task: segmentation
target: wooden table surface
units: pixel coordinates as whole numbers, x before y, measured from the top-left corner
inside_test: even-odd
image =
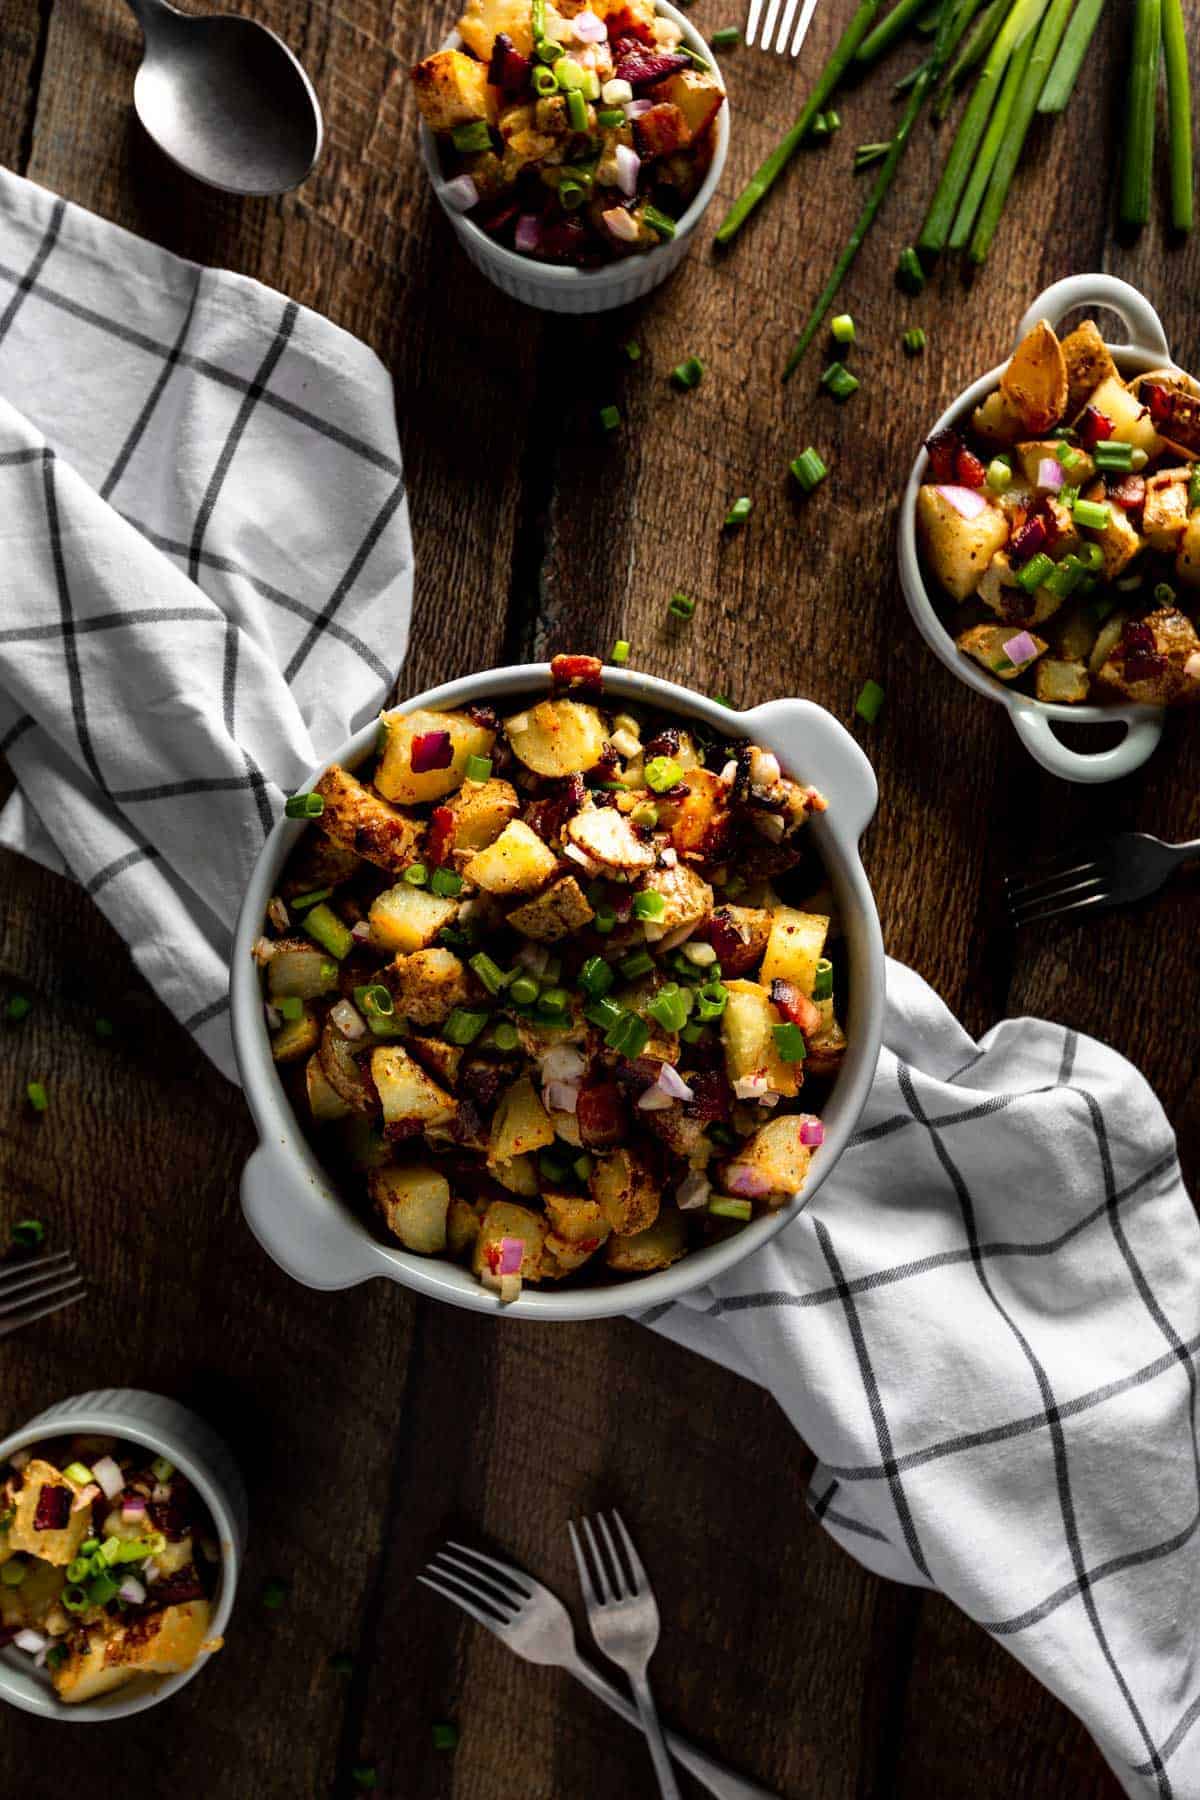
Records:
[[[893,288],[896,253],[914,235],[947,143],[925,125],[842,300],[860,322],[859,391],[843,408],[817,392],[818,350],[786,389],[777,377],[799,317],[823,281],[858,205],[849,149],[889,133],[888,73],[839,101],[845,128],[832,148],[804,155],[728,261],[715,265],[707,243],[637,313],[571,323],[523,312],[483,283],[458,252],[421,179],[407,70],[452,21],[450,0],[266,0],[254,9],[302,55],[325,105],[329,141],[316,175],[292,197],[240,203],[196,189],[148,145],[129,111],[139,32],[121,0],[0,0],[0,162],[188,257],[255,275],[366,338],[394,371],[418,560],[417,604],[401,693],[477,668],[630,639],[638,666],[745,702],[783,692],[810,696],[852,724],[878,769],[882,801],[865,849],[890,951],[918,967],[977,1032],[1007,1014],[1042,1013],[1117,1043],[1152,1080],[1178,1129],[1189,1177],[1200,1153],[1194,1033],[1200,990],[1184,887],[1141,913],[1012,940],[993,923],[996,878],[1032,850],[1101,824],[1192,837],[1200,755],[1195,722],[1176,720],[1142,775],[1090,792],[1043,777],[1020,749],[1004,714],[952,680],[921,646],[904,610],[893,565],[894,496],[927,420],[1009,346],[1014,323],[1039,289],[1065,273],[1103,267],[1139,283],[1160,309],[1180,361],[1197,365],[1200,247],[1168,248],[1157,224],[1131,249],[1115,240],[1109,184],[1124,48],[1111,6],[1068,119],[1035,135],[990,263],[972,283],[945,268],[915,302]],[[126,952],[77,888],[6,857],[0,911],[0,991],[29,993],[33,1014],[5,1031],[0,1126],[3,1216],[39,1215],[91,1273],[87,1305],[3,1346],[0,1433],[60,1396],[99,1384],[141,1384],[179,1396],[216,1421],[238,1449],[251,1491],[253,1538],[228,1648],[186,1696],[103,1734],[58,1731],[11,1712],[0,1735],[0,1791],[27,1790],[30,1766],[52,1770],[54,1792],[94,1790],[100,1758],[128,1793],[292,1797],[350,1793],[353,1765],[375,1764],[381,1792],[414,1800],[579,1800],[653,1792],[639,1741],[564,1677],[519,1663],[412,1579],[443,1533],[494,1540],[570,1597],[567,1516],[619,1502],[652,1567],[665,1624],[656,1681],[668,1717],[782,1796],[1090,1800],[1119,1792],[1079,1723],[947,1601],[873,1579],[823,1535],[802,1504],[811,1458],[767,1395],[629,1322],[500,1327],[379,1283],[330,1297],[294,1286],[258,1251],[238,1212],[238,1176],[254,1139],[244,1107],[138,978]],[[848,0],[825,0],[800,67],[743,48],[725,59],[736,125],[720,206],[776,138],[848,15]],[[811,441],[833,468],[816,500],[795,502],[787,462]],[[853,721],[853,699],[867,676],[888,690],[877,725]],[[690,352],[708,369],[698,391],[673,395],[666,372]],[[741,1],[696,0],[701,29],[741,21]],[[724,509],[741,492],[756,498],[749,529],[723,538]],[[690,628],[667,621],[666,600],[680,585],[699,599]],[[596,411],[615,399],[627,421],[616,439],[599,441]],[[910,322],[929,333],[925,359],[907,361],[898,340]],[[263,1610],[259,1590],[273,1576],[290,1584],[282,1610]],[[434,1751],[432,1722],[458,1722],[458,1752]],[[33,1075],[52,1093],[43,1119],[22,1104]],[[97,1045],[95,1013],[115,1019],[116,1039]],[[618,352],[632,334],[645,350],[635,369]],[[330,1655],[349,1650],[353,1674],[332,1673]]]

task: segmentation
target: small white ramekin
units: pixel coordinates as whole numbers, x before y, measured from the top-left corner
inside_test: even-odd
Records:
[[[691,237],[715,193],[725,165],[730,139],[730,110],[728,94],[714,125],[715,143],[711,164],[698,194],[678,222],[674,238],[651,251],[621,259],[596,269],[544,264],[501,245],[444,199],[445,185],[435,135],[422,120],[419,128],[422,158],[437,200],[469,258],[493,284],[511,297],[541,310],[567,314],[588,314],[611,310],[639,299],[661,284],[679,265],[687,251]],[[712,50],[687,18],[666,0],[657,0],[657,12],[680,27],[686,43],[710,63],[723,89],[726,85]],[[443,42],[442,49],[461,47],[462,39],[456,30]]]
[[[899,574],[909,610],[925,642],[954,676],[981,695],[1007,707],[1019,738],[1036,761],[1049,772],[1073,783],[1092,784],[1113,781],[1138,769],[1155,750],[1164,729],[1163,709],[1138,704],[1076,705],[1043,702],[1010,688],[988,674],[958,648],[925,583],[918,554],[915,529],[917,492],[927,475],[928,459],[923,448],[915,460],[901,503],[898,542]],[[1056,328],[1068,312],[1081,307],[1104,307],[1118,314],[1131,335],[1130,343],[1108,346],[1120,371],[1127,376],[1175,367],[1162,325],[1155,310],[1138,290],[1113,276],[1097,273],[1063,278],[1034,300],[1016,331],[1017,344],[1040,319]],[[1113,747],[1090,754],[1067,747],[1053,732],[1052,720],[1083,726],[1125,724],[1125,737]],[[998,365],[971,385],[946,410],[927,435],[966,423],[976,406],[999,385],[1004,365]]]
[[[82,1394],[55,1404],[0,1441],[0,1464],[17,1451],[57,1437],[79,1434],[111,1436],[146,1447],[170,1460],[191,1482],[210,1512],[221,1553],[221,1567],[213,1603],[212,1638],[223,1636],[231,1616],[247,1532],[247,1505],[244,1487],[232,1455],[217,1434],[193,1412],[167,1397],[136,1389],[109,1389]],[[0,1698],[29,1713],[70,1723],[95,1723],[126,1717],[158,1704],[188,1683],[208,1661],[207,1655],[199,1656],[188,1671],[168,1676],[139,1677],[97,1700],[71,1705],[59,1699],[48,1674],[35,1668],[29,1655],[9,1647],[0,1652]]]
[[[830,881],[846,941],[849,968],[848,1051],[822,1115],[826,1133],[801,1194],[718,1243],[695,1250],[666,1270],[607,1285],[525,1290],[517,1301],[505,1306],[466,1269],[450,1260],[421,1256],[380,1241],[345,1201],[309,1146],[272,1061],[259,968],[251,955],[283,865],[306,827],[281,818],[264,845],[247,887],[233,942],[231,988],[233,1038],[245,1094],[261,1140],[242,1175],[242,1207],[252,1230],[274,1261],[296,1280],[318,1289],[339,1289],[382,1276],[427,1296],[497,1318],[575,1321],[635,1313],[670,1300],[728,1271],[799,1215],[827,1177],[856,1127],[874,1075],[883,1034],[885,959],[878,915],[859,855],[859,842],[878,801],[875,776],[861,749],[840,723],[813,702],[782,698],[740,714],[688,689],[630,670],[603,669],[605,695],[758,743],[774,751],[787,772],[824,792],[830,808],[808,824]],[[449,709],[484,700],[511,707],[549,690],[551,668],[545,663],[481,672],[404,701],[404,710]],[[371,720],[330,760],[353,768],[369,759],[377,743],[377,721]]]

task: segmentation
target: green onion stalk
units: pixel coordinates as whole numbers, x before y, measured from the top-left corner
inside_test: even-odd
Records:
[[[855,53],[855,62],[864,66],[870,65],[889,50],[896,41],[907,32],[926,8],[927,0],[899,0],[886,17],[867,35]]]
[[[952,149],[918,240],[918,248],[933,256],[941,252],[945,247],[1000,87],[1011,59],[1042,16],[1047,0],[1016,0],[991,47],[961,121]]]
[[[997,99],[971,170],[970,176],[947,241],[947,248],[957,252],[965,247],[1002,146],[1007,140],[1010,122],[1033,53],[1034,39],[1031,33],[1010,59]]]
[[[878,13],[882,0],[860,0],[856,12],[821,73],[799,117],[786,135],[754,173],[731,207],[717,231],[715,241],[722,246],[731,243],[747,219],[764,198],[809,134],[813,122],[834,92]]]
[[[975,19],[970,33],[942,82],[933,106],[934,118],[939,121],[945,117],[954,101],[959,84],[985,57],[1010,10],[1013,0],[991,0]]]
[[[1039,102],[1038,111],[1045,116],[1063,112],[1074,90],[1083,61],[1090,46],[1106,0],[1078,0]]]
[[[1176,231],[1186,233],[1192,229],[1194,212],[1194,185],[1190,80],[1187,43],[1181,0],[1163,0],[1162,13],[1163,41],[1168,103],[1169,139],[1169,172],[1171,224]]]
[[[978,266],[985,261],[1042,92],[1063,37],[1073,0],[1051,0],[1026,65],[1010,118],[1008,132],[994,165],[970,245],[969,259]]]
[[[1132,0],[1132,39],[1129,63],[1126,134],[1121,176],[1119,213],[1122,225],[1140,227],[1147,222],[1150,209],[1154,150],[1155,104],[1162,36],[1162,0]]]

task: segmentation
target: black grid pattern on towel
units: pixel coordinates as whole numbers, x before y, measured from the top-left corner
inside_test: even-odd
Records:
[[[1175,1152],[1161,1154],[1125,1184],[1118,1186],[1102,1107],[1076,1076],[1077,1034],[1065,1030],[1056,1080],[1022,1093],[996,1093],[955,1113],[930,1113],[921,1103],[912,1071],[900,1061],[894,1067],[904,1109],[855,1134],[845,1156],[907,1129],[924,1133],[962,1228],[962,1245],[847,1279],[827,1219],[810,1216],[811,1229],[830,1276],[829,1284],[800,1290],[769,1289],[717,1297],[695,1312],[709,1319],[761,1310],[842,1309],[878,1449],[875,1461],[840,1466],[822,1458],[818,1471],[824,1491],[810,1490],[807,1502],[812,1517],[842,1533],[904,1546],[916,1572],[932,1580],[904,1477],[917,1469],[1011,1440],[1040,1440],[1045,1446],[1072,1577],[1017,1615],[978,1621],[992,1635],[1009,1640],[1042,1622],[1064,1605],[1077,1602],[1146,1755],[1133,1772],[1151,1779],[1162,1800],[1172,1800],[1167,1763],[1200,1720],[1200,1694],[1190,1701],[1163,1742],[1157,1744],[1104,1624],[1103,1585],[1127,1570],[1163,1562],[1200,1535],[1200,1435],[1196,1415],[1200,1394],[1196,1365],[1200,1333],[1185,1341],[1166,1316],[1134,1249],[1127,1227],[1128,1216],[1174,1190],[1179,1178]],[[1030,1371],[1040,1405],[983,1429],[953,1431],[938,1440],[897,1451],[859,1299],[955,1265],[971,1266],[984,1304],[995,1313]],[[1196,1501],[1191,1515],[1160,1540],[1091,1564],[1084,1556],[1066,1423],[1182,1369],[1188,1384]],[[959,1129],[1036,1094],[1062,1094],[1064,1102],[1083,1109],[1095,1143],[1103,1196],[1098,1205],[1050,1238],[988,1241],[978,1235],[972,1194],[954,1152]],[[1162,1352],[1100,1386],[1061,1402],[1011,1302],[1003,1301],[989,1272],[1007,1259],[1054,1259],[1089,1237],[1109,1233],[1137,1304],[1145,1309],[1163,1341]],[[833,1504],[844,1484],[885,1484],[899,1525],[897,1539]],[[675,1301],[638,1315],[642,1323],[653,1324],[679,1305]],[[966,1073],[985,1053],[979,1052],[957,1074]]]

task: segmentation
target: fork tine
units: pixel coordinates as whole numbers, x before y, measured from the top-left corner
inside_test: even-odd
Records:
[[[648,1586],[647,1574],[619,1512],[614,1508],[612,1512],[612,1518],[619,1534],[633,1579],[635,1592]]]
[[[1018,927],[1024,927],[1051,919],[1092,906],[1105,903],[1110,897],[1105,893],[1073,901],[1063,906],[1040,912],[1014,915],[1014,921]]]
[[[73,1260],[72,1251],[64,1250],[37,1259],[11,1263],[0,1264],[0,1289],[6,1289],[19,1278],[40,1271],[45,1271],[57,1265]]]
[[[525,1585],[527,1578],[523,1571],[491,1556],[453,1540],[448,1540],[448,1547],[487,1565],[501,1574],[520,1592],[527,1598],[533,1598],[535,1589],[531,1586]]]
[[[1054,887],[1076,875],[1098,874],[1099,866],[1094,859],[1087,859],[1070,866],[1034,876],[1026,871],[1026,879],[1006,874],[1004,881],[1007,896],[1010,902],[1043,888]]]
[[[590,1610],[603,1604],[596,1592],[588,1565],[573,1522],[568,1521],[568,1529],[586,1607]]]
[[[36,1273],[33,1265],[26,1265],[20,1268],[19,1277],[15,1279],[0,1278],[0,1300],[6,1301],[12,1296],[43,1285],[49,1282],[74,1275],[78,1272],[68,1254],[67,1259],[56,1267],[38,1266]]]
[[[768,0],[766,20],[761,35],[761,47],[767,51],[771,49],[780,8],[781,0]]]
[[[636,1582],[630,1588],[626,1571],[617,1553],[616,1547],[607,1521],[603,1514],[597,1514],[597,1523],[604,1540],[613,1572],[616,1586],[614,1598],[619,1599],[633,1598],[636,1593]]]
[[[456,1569],[464,1571],[477,1591],[490,1600],[493,1596],[497,1610],[506,1609],[514,1617],[523,1603],[504,1591],[494,1577],[486,1576],[461,1559],[443,1551],[438,1553],[429,1565],[431,1569],[449,1579],[456,1579],[452,1572]]]
[[[762,9],[763,0],[750,0],[750,6],[745,36],[745,44],[749,47],[753,47],[756,33]]]
[[[1091,889],[1099,888],[1100,892],[1096,897],[1105,897],[1108,891],[1101,876],[1097,875],[1088,879],[1063,885],[1056,886],[1034,896],[1028,896],[1018,900],[1009,899],[1010,910],[1015,914],[1063,900]]]
[[[796,29],[790,51],[791,57],[797,57],[806,39],[816,6],[816,0],[804,0],[804,5]]]
[[[590,1549],[592,1558],[598,1573],[598,1579],[606,1604],[610,1598],[614,1601],[624,1598],[623,1587],[619,1567],[611,1572],[611,1595],[608,1590],[610,1585],[610,1571],[602,1555],[590,1520],[585,1517],[582,1522],[582,1527]]]
[[[11,1317],[0,1320],[0,1337],[4,1337],[36,1321],[67,1308],[83,1298],[88,1290],[81,1284],[78,1290],[64,1297],[53,1300],[31,1311],[19,1313]]]
[[[787,52],[788,39],[800,0],[786,0],[780,22],[774,46],[776,52],[781,55]]]
[[[492,1616],[485,1613],[459,1594],[426,1575],[417,1575],[417,1582],[431,1589],[457,1606],[477,1622],[493,1632],[497,1632],[498,1621]]]
[[[63,1295],[77,1285],[82,1289],[82,1280],[75,1271],[67,1273],[45,1277],[30,1291],[24,1293],[13,1299],[6,1299],[0,1303],[0,1319],[16,1314],[39,1302],[53,1300]]]
[[[487,1611],[496,1623],[507,1625],[512,1620],[503,1613],[500,1603],[493,1600],[490,1594],[483,1592],[453,1572],[431,1562],[427,1571],[430,1575],[438,1578],[452,1589],[460,1591],[475,1604]]]

